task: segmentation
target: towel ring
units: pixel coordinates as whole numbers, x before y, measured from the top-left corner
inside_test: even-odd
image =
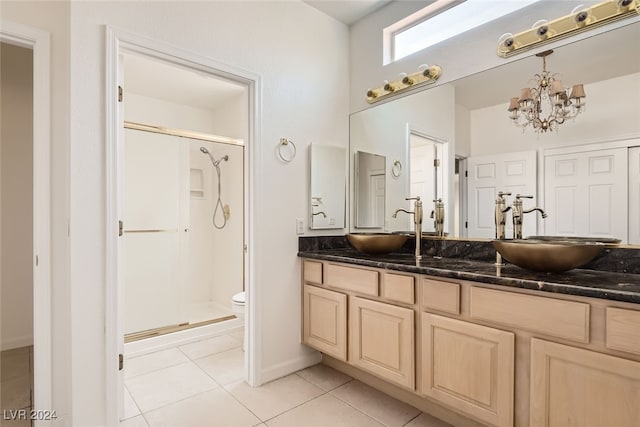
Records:
[[[395,160],[391,168],[391,172],[392,176],[396,178],[400,176],[402,171],[402,165],[400,161],[399,160]]]
[[[293,141],[287,139],[287,138],[280,138],[280,142],[277,148],[277,153],[280,159],[286,163],[290,162],[295,158],[296,154],[296,147]],[[289,151],[288,156],[283,152],[283,147],[291,145],[290,153]]]

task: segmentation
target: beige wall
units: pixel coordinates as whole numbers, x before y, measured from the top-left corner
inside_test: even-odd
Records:
[[[0,47],[0,92],[1,96],[0,119],[0,196],[2,209],[0,226],[1,240],[0,289],[1,293],[0,324],[0,349],[5,350],[33,344],[33,274],[31,261],[33,252],[33,89],[33,53],[31,49],[2,43]]]

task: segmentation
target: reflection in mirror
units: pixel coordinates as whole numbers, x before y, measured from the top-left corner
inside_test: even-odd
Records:
[[[346,174],[345,163],[346,149],[342,147],[325,145],[311,144],[310,149],[310,171],[311,175],[310,182],[310,229],[339,229],[345,227],[346,183]]]
[[[450,233],[454,222],[449,217],[453,211],[454,192],[452,186],[447,184],[453,181],[453,145],[455,133],[455,116],[454,91],[452,86],[445,85],[412,95],[351,115],[350,122],[350,152],[364,151],[384,155],[392,165],[397,161],[406,168],[391,170],[386,175],[385,219],[380,223],[386,231],[414,231],[412,216],[403,215],[393,218],[392,214],[398,209],[413,210],[413,204],[405,198],[416,197],[411,187],[412,173],[417,181],[415,189],[421,186],[425,188],[425,195],[421,197],[425,214],[423,225],[426,231],[434,231],[434,224],[428,217],[434,208],[435,193],[445,203],[444,233]],[[438,170],[438,181],[436,185],[436,172],[433,166],[434,153],[428,156],[418,150],[417,158],[411,159],[411,145],[417,146],[426,138],[425,144],[438,144],[442,149],[440,153],[442,169]],[[358,220],[352,211],[352,224],[358,227]],[[351,182],[356,183],[357,177],[351,174]],[[356,206],[352,191],[352,206]]]
[[[409,128],[409,157],[410,165],[408,193],[411,197],[419,196],[423,202],[425,216],[422,227],[423,232],[435,232],[435,221],[430,221],[427,217],[435,218],[435,202],[446,198],[447,163],[443,160],[447,158],[447,142],[440,139],[414,129]]]
[[[351,115],[350,151],[369,151],[383,154],[392,161],[399,159],[408,169],[403,175],[413,174],[411,144],[405,141],[414,128],[448,141],[448,154],[443,154],[442,184],[449,178],[449,188],[433,190],[445,203],[445,230],[452,237],[491,238],[495,235],[494,208],[497,191],[512,191],[506,204],[511,205],[516,193],[535,196],[524,201],[525,211],[540,206],[549,216],[543,220],[535,214],[525,215],[524,235],[564,235],[620,238],[625,243],[640,244],[640,235],[627,225],[631,219],[640,217],[640,204],[631,196],[640,176],[626,166],[640,146],[640,106],[638,92],[640,85],[640,49],[638,44],[628,42],[640,38],[640,21],[612,25],[610,30],[554,48],[555,54],[547,59],[549,70],[560,73],[564,82],[582,82],[589,98],[589,107],[574,121],[569,119],[557,130],[542,135],[517,128],[509,121],[509,98],[540,70],[540,61],[533,53],[500,66],[449,83],[431,87]],[[396,178],[387,173],[386,213],[399,208],[412,209],[405,199],[418,191],[407,176]],[[408,218],[394,219],[388,217],[385,229],[391,231],[412,229]],[[433,226],[429,219],[431,196],[421,196],[424,200],[426,230]],[[563,184],[571,173],[572,190]],[[509,213],[506,228],[511,229],[512,217]],[[587,193],[587,188],[597,188],[599,193]],[[439,175],[432,178],[433,185],[440,182]],[[519,176],[527,182],[511,182]]]
[[[356,228],[383,228],[385,224],[385,195],[386,187],[385,183],[386,177],[385,171],[386,165],[386,158],[380,155],[359,151],[355,155],[355,192]]]

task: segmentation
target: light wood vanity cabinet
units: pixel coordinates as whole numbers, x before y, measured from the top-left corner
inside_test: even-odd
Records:
[[[428,313],[422,313],[422,364],[421,393],[462,411],[491,425],[500,426],[513,426],[514,379],[514,350],[515,334],[492,328]]]
[[[340,293],[305,284],[303,292],[303,342],[324,353],[343,361],[347,361],[347,295]]]
[[[585,427],[599,427],[603,426],[622,427],[636,427],[640,425],[640,362],[633,361],[591,351],[541,340],[533,338],[531,344],[531,386],[530,409],[530,427],[576,426]]]
[[[350,299],[349,320],[349,359],[350,363],[373,373],[382,378],[413,390],[415,386],[414,353],[414,310],[358,297],[352,295]]]
[[[305,260],[303,276],[303,341],[340,362],[335,362],[354,377],[372,375],[380,388],[427,412],[439,404],[436,414],[455,426],[538,427],[640,427],[640,305],[599,299],[531,291],[325,261]]]

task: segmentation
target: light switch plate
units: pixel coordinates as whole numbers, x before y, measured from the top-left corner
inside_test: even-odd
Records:
[[[296,231],[298,235],[304,234],[304,220],[301,218],[297,218],[296,221]]]

